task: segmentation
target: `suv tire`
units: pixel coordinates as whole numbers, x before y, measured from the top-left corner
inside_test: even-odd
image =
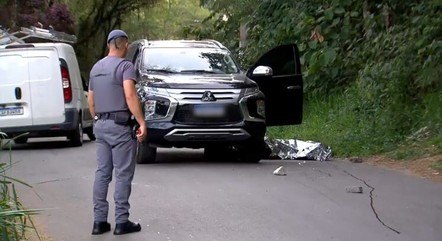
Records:
[[[148,143],[146,141],[140,142],[137,141],[137,146],[135,158],[137,163],[140,164],[142,164],[155,163],[156,161],[157,148],[155,147],[150,147]]]
[[[269,148],[265,143],[264,141],[252,141],[245,144],[243,146],[239,147],[239,151],[238,156],[240,161],[250,163],[258,163],[262,159],[269,155]]]

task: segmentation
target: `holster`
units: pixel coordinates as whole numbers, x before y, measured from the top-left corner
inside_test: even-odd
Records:
[[[106,113],[97,113],[95,118],[96,120],[101,119],[106,119],[113,120],[116,124],[123,125],[131,125],[131,119],[133,118],[130,113],[126,112],[110,112]]]
[[[135,118],[133,117],[135,116],[131,116],[129,123],[130,127],[131,125],[132,131],[132,138],[136,139],[137,131],[139,127],[139,125]]]

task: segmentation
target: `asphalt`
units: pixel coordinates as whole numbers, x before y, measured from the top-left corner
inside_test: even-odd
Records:
[[[230,162],[205,162],[201,150],[177,149],[163,149],[159,151],[160,164],[137,165],[131,197],[131,220],[142,223],[142,232],[115,237],[112,232],[97,236],[90,235],[92,224],[92,186],[95,167],[95,143],[89,142],[78,148],[65,147],[65,141],[33,142],[28,144],[13,146],[12,157],[15,164],[9,174],[32,185],[33,189],[18,185],[19,194],[25,207],[43,209],[35,219],[40,231],[50,240],[63,241],[92,240],[175,240],[179,241],[196,240],[230,241],[329,240],[363,240],[437,241],[442,240],[442,184],[363,164],[337,160],[324,162],[295,160],[265,160],[258,164],[249,164]],[[114,228],[112,192],[114,187],[112,181],[109,195],[110,207],[109,220]],[[287,176],[273,176],[273,170],[283,165]],[[347,188],[363,188],[363,193],[349,193]],[[8,161],[9,157],[2,151],[0,161]]]

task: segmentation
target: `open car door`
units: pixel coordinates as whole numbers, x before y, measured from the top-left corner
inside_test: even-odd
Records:
[[[258,84],[260,89],[265,94],[265,100],[266,126],[301,124],[302,120],[303,100],[303,86],[298,47],[294,44],[289,44],[276,47],[265,54],[247,71],[247,76]]]

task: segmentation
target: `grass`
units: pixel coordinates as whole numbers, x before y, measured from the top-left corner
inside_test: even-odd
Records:
[[[272,127],[268,131],[268,136],[275,138],[293,138],[297,139],[317,141],[332,147],[334,155],[341,156],[369,155],[379,151],[383,148],[379,146],[374,141],[374,133],[372,133],[366,128],[374,124],[366,120],[360,118],[356,112],[348,109],[353,105],[348,100],[342,96],[332,96],[324,100],[316,99],[312,99],[307,102],[304,108],[303,124],[294,126]]]
[[[10,140],[5,141],[6,137],[5,133],[0,133],[0,154],[6,154],[9,158],[8,163],[0,162],[0,240],[5,241],[16,241],[25,239],[26,230],[34,230],[40,241],[41,239],[36,230],[34,223],[32,222],[31,215],[37,214],[40,210],[33,210],[25,209],[20,201],[16,191],[15,185],[19,184],[31,187],[27,184],[19,180],[7,175],[7,171],[13,167],[12,156],[10,146]]]
[[[434,169],[437,170],[442,171],[442,160],[438,160],[433,166]]]
[[[386,153],[387,156],[393,159],[398,160],[411,160],[420,158],[425,157],[434,156],[442,153],[442,139],[441,135],[436,137],[431,137],[420,139],[408,139],[402,143],[397,146],[397,148],[392,151]]]
[[[268,136],[272,138],[291,138],[316,141],[320,142],[331,147],[334,156],[341,157],[359,156],[364,157],[379,154],[385,154],[394,159],[409,159],[442,153],[442,134],[440,130],[441,123],[439,102],[435,97],[425,105],[425,115],[417,111],[412,118],[416,119],[414,128],[404,132],[404,128],[400,129],[401,123],[395,123],[395,114],[389,109],[381,109],[377,110],[363,109],[361,102],[354,93],[347,92],[331,95],[324,99],[311,97],[305,102],[303,124],[294,126],[272,127],[268,128]]]

